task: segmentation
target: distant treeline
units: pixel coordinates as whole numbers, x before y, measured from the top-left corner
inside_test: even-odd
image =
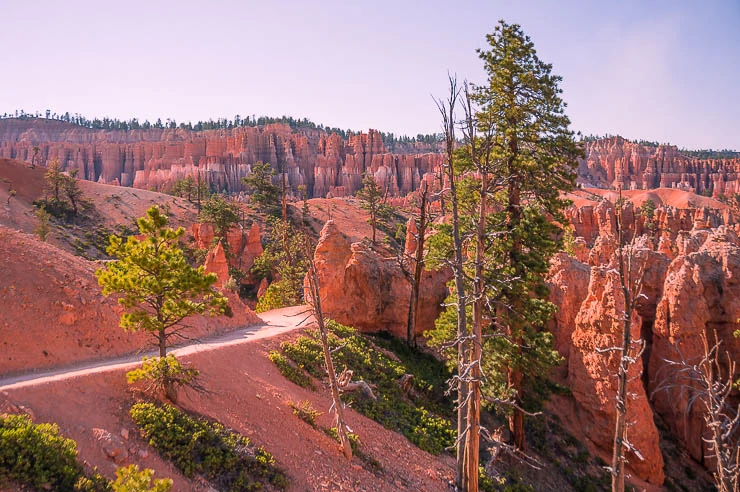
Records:
[[[86,128],[100,130],[118,130],[179,129],[184,129],[196,131],[222,129],[232,129],[238,127],[254,127],[277,123],[287,124],[293,129],[315,129],[330,133],[336,133],[346,140],[351,133],[359,133],[348,129],[344,129],[317,124],[306,118],[299,119],[288,116],[277,117],[259,116],[254,115],[243,117],[237,114],[233,119],[221,118],[215,120],[211,119],[194,123],[189,121],[178,123],[173,119],[168,118],[163,121],[159,117],[154,123],[148,120],[140,121],[136,118],[125,120],[114,118],[98,118],[90,119],[78,113],[73,113],[66,112],[61,114],[47,110],[43,112],[27,113],[23,110],[15,110],[14,113],[2,113],[0,119],[21,119],[42,118],[70,123]],[[397,144],[427,143],[432,144],[441,141],[440,136],[436,134],[419,134],[413,138],[406,135],[397,136],[392,133],[379,132],[386,147],[392,148]]]
[[[740,158],[740,152],[734,150],[726,149],[719,150],[709,149],[690,150],[686,149],[682,149],[678,150],[685,156],[700,159],[725,159]]]

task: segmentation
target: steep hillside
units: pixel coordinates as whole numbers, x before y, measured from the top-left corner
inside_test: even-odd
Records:
[[[101,184],[78,179],[77,183],[82,193],[82,203],[80,215],[67,222],[52,218],[48,243],[75,254],[83,254],[91,258],[104,258],[108,235],[126,230],[136,231],[136,218],[144,216],[147,208],[157,205],[170,210],[171,225],[189,227],[197,218],[195,206],[185,200],[159,193],[117,186]],[[38,224],[33,201],[46,197],[44,174],[46,169],[40,166],[33,167],[21,161],[0,158],[0,224],[32,235]],[[11,189],[16,193],[11,196]]]
[[[103,297],[93,273],[101,265],[63,251],[32,236],[0,226],[0,310],[0,343],[3,347],[0,359],[0,375],[53,367],[135,352],[149,345],[151,335],[140,333],[127,333],[119,327],[120,308],[113,299]],[[258,322],[256,315],[233,298],[232,305],[235,313],[233,318],[223,317],[216,322],[208,318],[196,317],[189,320],[185,336],[195,337],[226,331]]]
[[[453,462],[449,456],[435,457],[411,445],[405,438],[350,410],[346,413],[349,425],[362,441],[361,450],[375,462],[372,466],[356,457],[347,464],[336,442],[320,430],[312,428],[293,413],[289,403],[307,401],[322,414],[316,423],[325,429],[335,424],[330,412],[331,400],[326,391],[311,392],[288,382],[267,357],[267,351],[278,346],[280,339],[263,341],[240,341],[225,347],[197,352],[180,358],[202,370],[201,383],[208,389],[207,393],[182,392],[179,403],[185,409],[216,420],[246,436],[275,456],[278,466],[286,470],[291,481],[290,491],[445,491],[453,474]],[[122,370],[80,376],[70,379],[19,388],[10,388],[0,392],[0,411],[27,411],[38,422],[57,422],[64,434],[79,442],[80,458],[110,477],[114,476],[117,466],[133,463],[156,470],[156,477],[169,476],[175,480],[175,490],[184,492],[210,490],[202,480],[188,480],[140,438],[128,412],[136,397],[129,392]]]

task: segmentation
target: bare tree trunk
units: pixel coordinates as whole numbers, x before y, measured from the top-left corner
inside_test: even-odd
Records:
[[[732,376],[735,372],[735,363],[727,352],[727,378],[723,377],[723,372],[719,357],[719,342],[715,330],[714,334],[715,344],[710,348],[706,335],[702,333],[702,339],[704,350],[704,357],[696,369],[706,391],[704,399],[705,410],[704,420],[711,433],[711,438],[705,440],[715,460],[713,476],[719,492],[738,492],[740,488],[740,434],[740,404],[734,412],[729,403],[729,397],[732,392]]]
[[[287,185],[286,181],[287,175],[285,172],[285,169],[283,169],[281,182],[282,202],[282,216],[283,220],[287,222],[288,219],[287,214],[287,195],[286,191]]]
[[[623,492],[625,487],[625,470],[626,428],[628,373],[630,365],[639,354],[632,355],[631,318],[635,308],[635,300],[642,290],[643,273],[639,272],[633,280],[632,262],[633,250],[631,246],[628,251],[628,258],[625,260],[625,253],[622,192],[620,187],[618,201],[616,209],[618,246],[617,251],[618,270],[624,299],[624,304],[622,318],[622,338],[621,345],[618,349],[620,355],[617,379],[616,412],[615,435],[613,445],[613,454],[611,466],[612,478],[612,492]]]
[[[333,407],[336,413],[337,419],[337,432],[342,450],[348,461],[352,459],[352,450],[348,436],[348,432],[343,413],[343,409],[338,382],[332,358],[327,335],[327,330],[322,311],[318,276],[315,267],[313,260],[309,259],[308,277],[309,291],[311,300],[310,304],[319,329],[327,373],[329,380],[333,403]],[[313,252],[308,252],[312,254],[307,256],[311,259]]]
[[[465,466],[465,437],[467,426],[467,411],[468,386],[463,380],[462,372],[468,360],[467,340],[468,334],[466,306],[465,283],[463,268],[463,253],[459,219],[459,209],[457,193],[454,160],[455,130],[454,116],[456,103],[459,93],[456,78],[449,76],[449,95],[447,100],[436,101],[443,120],[446,145],[446,153],[447,161],[446,170],[450,185],[449,194],[452,218],[454,256],[452,265],[456,295],[457,323],[456,343],[457,347],[457,409],[456,480],[458,489],[462,491],[466,490],[467,480]]]
[[[419,315],[419,301],[421,284],[421,280],[424,264],[424,257],[425,237],[428,219],[427,216],[428,191],[427,187],[424,183],[420,189],[420,211],[417,244],[415,254],[414,274],[411,284],[412,287],[409,308],[409,313],[407,331],[407,343],[410,345],[415,345],[415,337]]]
[[[476,231],[476,256],[475,260],[473,318],[472,335],[469,364],[469,387],[467,415],[468,425],[468,433],[466,437],[466,450],[467,492],[476,492],[478,488],[478,476],[480,441],[480,417],[481,387],[482,331],[485,289],[484,274],[484,253],[486,233],[485,226],[486,221],[488,176],[484,172],[481,177],[479,210]]]
[[[713,459],[712,472],[715,484],[719,492],[740,492],[740,408],[733,389],[736,364],[728,351],[720,352],[720,342],[716,330],[713,332],[714,342],[710,345],[706,332],[701,333],[703,353],[699,360],[686,360],[682,354],[677,340],[675,346],[679,360],[664,360],[670,365],[676,367],[675,374],[680,376],[678,387],[682,392],[687,389],[693,401],[697,400],[704,406],[703,419],[706,427],[702,439],[707,445],[707,458]],[[674,388],[674,382],[669,380],[663,382],[655,391],[662,391]],[[725,361],[719,360],[723,354]]]
[[[201,210],[201,194],[202,190],[201,179],[201,175],[200,168],[197,168],[197,208],[199,213]]]
[[[621,285],[624,297],[624,309],[622,323],[622,343],[620,353],[619,369],[617,377],[618,381],[616,408],[617,414],[613,447],[612,468],[612,492],[623,492],[625,487],[624,466],[624,439],[626,427],[626,406],[629,360],[631,341],[631,312],[627,310],[630,302],[630,296],[625,277],[623,254],[623,231],[618,218],[618,237],[619,245],[617,250]]]

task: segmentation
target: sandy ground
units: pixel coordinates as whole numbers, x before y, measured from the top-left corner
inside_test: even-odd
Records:
[[[637,207],[641,206],[648,199],[652,200],[656,206],[671,206],[679,209],[708,207],[714,209],[723,210],[732,208],[718,200],[681,190],[668,188],[660,188],[651,190],[622,190],[622,197],[630,201]],[[577,189],[572,193],[566,195],[578,206],[587,205],[596,202],[597,197],[603,197],[614,203],[619,197],[617,191],[593,188]]]
[[[267,357],[267,352],[292,331],[307,323],[304,308],[298,307],[264,314],[265,325],[242,330],[179,350],[180,359],[202,370],[202,383],[209,393],[181,392],[179,404],[184,408],[218,420],[245,435],[274,454],[279,465],[287,471],[292,483],[290,490],[321,491],[447,490],[447,483],[453,473],[452,457],[434,457],[413,446],[403,437],[350,410],[347,415],[348,424],[362,439],[364,452],[378,460],[383,469],[371,472],[357,457],[350,464],[343,459],[337,444],[323,433],[310,427],[293,414],[288,403],[309,400],[315,408],[323,412],[317,421],[321,427],[330,427],[334,419],[329,414],[330,398],[325,388],[312,392],[296,386],[284,379]],[[67,370],[25,381],[6,379],[0,383],[0,411],[25,411],[38,422],[57,422],[65,435],[77,441],[81,459],[113,478],[117,466],[132,463],[154,469],[157,475],[173,477],[176,491],[207,491],[205,484],[188,481],[163,460],[138,437],[127,411],[137,397],[126,385],[124,373],[132,364],[114,359],[110,365]]]

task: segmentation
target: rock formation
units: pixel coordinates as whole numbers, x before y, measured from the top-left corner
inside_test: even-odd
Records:
[[[328,134],[322,130],[305,128],[294,130],[286,124],[271,124],[260,127],[240,127],[231,129],[196,131],[181,129],[158,129],[119,131],[94,130],[59,121],[33,119],[0,119],[0,157],[32,161],[34,145],[39,147],[38,161],[44,163],[58,158],[63,170],[78,169],[79,176],[92,181],[162,191],[170,190],[173,183],[188,176],[206,181],[212,189],[237,192],[243,189],[241,178],[247,176],[256,162],[268,162],[279,172],[285,172],[291,193],[298,197],[298,186],[305,185],[311,197],[351,195],[360,188],[363,174],[369,172],[390,195],[404,195],[417,188],[424,174],[434,171],[442,162],[442,155],[437,153],[391,154],[385,148],[380,133],[374,130],[352,135],[345,141],[337,134]]]
[[[215,274],[217,278],[215,285],[216,288],[223,290],[230,277],[228,264],[225,252],[220,241],[219,241],[215,248],[207,253],[205,260],[204,267],[206,272]]]
[[[683,155],[676,146],[671,145],[647,146],[631,142],[619,136],[586,142],[586,158],[579,163],[580,181],[586,185],[607,188],[637,189],[674,188],[701,194],[708,193],[715,197],[723,194],[727,196],[740,192],[740,181],[737,176],[740,169],[740,159],[698,159]]]
[[[593,267],[591,271],[588,293],[579,310],[575,320],[575,329],[571,334],[572,344],[568,361],[568,383],[582,415],[583,431],[596,446],[607,452],[612,449],[616,416],[617,373],[620,356],[618,352],[608,349],[621,346],[622,318],[625,302],[618,273],[612,267]],[[630,366],[627,392],[631,395],[627,407],[627,421],[631,423],[626,437],[639,453],[628,452],[627,456],[631,469],[642,479],[654,484],[662,484],[664,479],[662,455],[660,451],[658,433],[653,420],[653,414],[640,376],[643,372],[642,361],[638,360]],[[640,332],[641,320],[637,313],[633,311],[631,319],[632,332],[636,334]]]
[[[254,260],[262,254],[263,250],[261,242],[261,230],[258,224],[254,222],[247,232],[239,223],[230,229],[226,235],[229,253],[228,262],[228,267],[235,268],[247,273],[254,264]],[[191,228],[191,232],[196,248],[203,249],[211,249],[213,242],[215,233],[212,225],[207,223],[196,223]]]
[[[310,197],[351,195],[360,187],[363,173],[372,173],[380,185],[392,195],[405,195],[418,187],[425,174],[435,172],[443,161],[439,146],[432,144],[394,144],[393,150],[386,148],[379,132],[372,130],[342,138],[319,129],[303,128],[293,130],[286,124],[269,124],[262,127],[240,127],[229,129],[195,131],[183,129],[111,130],[95,130],[56,120],[28,118],[0,120],[0,157],[32,161],[34,145],[39,147],[38,161],[44,163],[56,158],[65,170],[77,169],[80,176],[92,181],[161,191],[169,189],[176,180],[191,176],[205,180],[215,189],[236,192],[242,189],[241,178],[249,174],[257,161],[268,162],[276,169],[286,173],[291,193],[298,196],[298,185],[306,185]],[[740,191],[740,159],[698,159],[683,155],[676,146],[664,145],[653,147],[631,142],[618,136],[586,142],[586,156],[578,165],[579,182],[586,186],[632,190],[671,188],[716,196],[731,196]]]
[[[402,339],[406,338],[410,294],[411,288],[395,258],[384,258],[366,242],[351,243],[330,219],[323,227],[314,258],[319,279],[323,310],[326,315],[341,323],[353,326],[363,332],[375,332],[386,331]],[[446,281],[451,277],[447,271],[424,271],[421,283],[420,298],[421,314],[416,336],[433,327],[434,322],[442,310],[442,303],[447,296]]]
[[[678,190],[657,190],[649,195],[626,190],[624,212],[625,239],[631,246],[631,262],[642,278],[642,291],[631,320],[634,339],[642,338],[645,348],[639,360],[631,366],[629,391],[633,396],[628,405],[629,438],[644,458],[627,456],[634,474],[656,485],[663,481],[662,460],[654,416],[662,418],[693,459],[708,465],[708,452],[702,440],[705,429],[701,405],[691,400],[696,391],[688,380],[677,374],[674,362],[683,359],[695,363],[702,352],[701,333],[711,337],[715,328],[724,348],[740,361],[740,341],[732,335],[740,326],[740,242],[732,214],[721,204],[710,208],[710,199]],[[576,413],[583,424],[579,430],[598,448],[607,453],[611,450],[614,426],[617,354],[597,350],[618,345],[621,332],[620,319],[624,302],[619,280],[615,253],[618,247],[615,209],[613,203],[594,196],[597,192],[614,201],[616,193],[588,190],[593,200],[585,200],[577,192],[573,207],[567,212],[574,233],[573,252],[578,258],[561,253],[553,258],[549,275],[550,299],[560,308],[548,327],[553,332],[555,347],[567,360],[567,371],[563,378],[571,389],[576,403]],[[649,198],[657,204],[651,228],[639,210],[640,203]]]
[[[709,453],[701,438],[705,430],[702,414],[703,406],[691,400],[696,390],[695,384],[670,369],[665,361],[696,363],[704,353],[700,335],[705,334],[710,342],[714,342],[714,331],[721,343],[722,353],[727,350],[735,361],[740,360],[740,340],[732,336],[740,327],[740,252],[738,237],[734,231],[723,227],[709,233],[697,251],[690,251],[675,258],[671,263],[665,276],[664,291],[656,309],[654,329],[652,333],[652,352],[650,357],[649,388],[653,391],[656,412],[661,415],[694,459],[706,464]]]

